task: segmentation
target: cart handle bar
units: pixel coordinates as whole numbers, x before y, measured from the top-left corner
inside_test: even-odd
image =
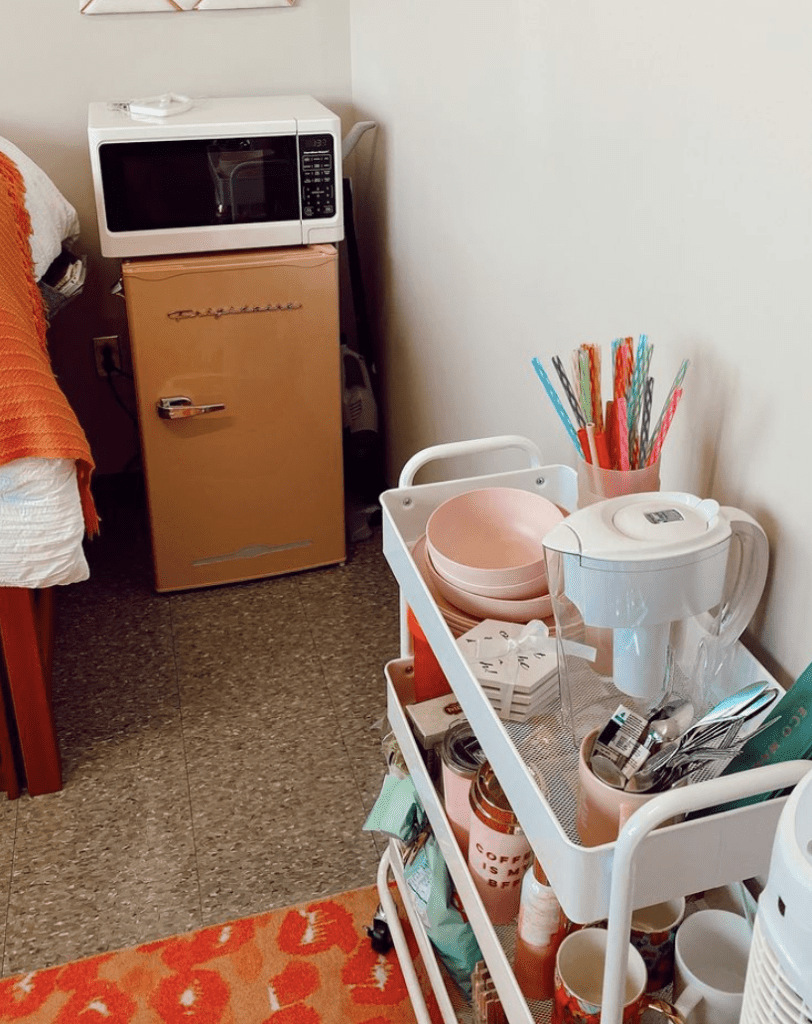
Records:
[[[539,447],[531,440],[520,435],[503,435],[492,437],[450,442],[426,448],[418,452],[407,461],[401,471],[398,487],[411,487],[419,469],[433,461],[512,448],[520,449],[527,454],[529,465],[534,468],[541,465],[541,453]]]
[[[622,828],[616,842],[612,868],[606,956],[604,971],[601,1024],[620,1024],[622,1013],[620,979],[627,945],[632,913],[632,894],[635,882],[635,856],[641,844],[653,829],[672,816],[750,796],[795,786],[812,768],[809,761],[795,760],[767,765],[742,773],[729,775],[664,792],[636,811]]]

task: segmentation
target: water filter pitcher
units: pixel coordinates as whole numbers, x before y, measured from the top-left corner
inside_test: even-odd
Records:
[[[621,704],[644,715],[672,694],[691,699],[698,714],[737,689],[727,670],[729,650],[751,619],[763,591],[768,565],[768,543],[760,525],[745,512],[680,492],[653,492],[618,497],[579,509],[544,536],[544,546],[557,633],[563,716],[577,744],[593,728],[602,727]]]

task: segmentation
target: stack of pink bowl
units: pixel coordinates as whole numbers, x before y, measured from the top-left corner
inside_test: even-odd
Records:
[[[552,614],[542,540],[548,531],[565,517],[563,512],[550,501],[533,492],[504,487],[492,487],[465,492],[446,501],[433,512],[427,523],[426,534],[415,546],[413,556],[453,633],[459,636],[484,618],[523,624],[535,619],[549,619]]]

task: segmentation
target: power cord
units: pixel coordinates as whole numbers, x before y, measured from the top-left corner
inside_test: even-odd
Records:
[[[113,355],[113,346],[105,345],[102,350],[101,357],[101,362],[106,381],[115,401],[137,428],[137,417],[120,396],[114,382],[114,378],[119,376],[129,380],[133,379],[132,375],[123,370],[117,365]]]

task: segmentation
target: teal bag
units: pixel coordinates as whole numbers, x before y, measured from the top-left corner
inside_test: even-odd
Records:
[[[363,827],[364,831],[378,831],[402,840],[409,848],[404,866],[404,874],[411,893],[413,906],[438,954],[455,982],[469,1001],[472,993],[471,974],[482,956],[477,940],[471,926],[454,904],[454,886],[447,867],[410,777],[399,779],[390,775],[385,778],[382,790]]]

